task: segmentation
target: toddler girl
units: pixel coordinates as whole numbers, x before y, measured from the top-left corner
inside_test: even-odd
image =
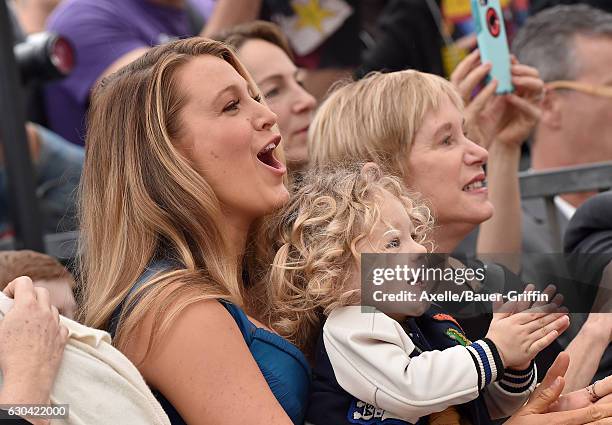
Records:
[[[512,305],[506,303],[494,316],[485,339],[470,342],[454,318],[425,301],[406,302],[402,313],[386,313],[377,309],[362,307],[360,303],[360,253],[400,253],[421,256],[426,252],[426,235],[433,225],[429,210],[418,202],[417,197],[408,193],[399,180],[386,175],[372,163],[364,165],[335,164],[311,170],[304,175],[290,202],[269,224],[269,230],[278,242],[272,270],[267,280],[270,299],[275,306],[271,322],[280,333],[294,342],[314,360],[314,372],[307,422],[316,425],[356,424],[369,425],[425,424],[490,423],[492,418],[507,417],[524,404],[537,383],[533,358],[567,328],[570,320],[553,304],[531,308],[520,314],[512,314]],[[419,282],[413,282],[411,291],[418,293],[431,289]]]

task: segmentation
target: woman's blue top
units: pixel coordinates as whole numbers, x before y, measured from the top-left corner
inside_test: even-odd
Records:
[[[274,395],[294,424],[302,425],[306,412],[310,380],[310,367],[303,353],[294,345],[282,337],[266,329],[258,327],[251,322],[243,310],[230,302],[223,300],[219,300],[232,316],[241,332],[246,344]],[[173,269],[177,267],[166,261],[157,261],[148,268],[133,286],[126,299],[155,274],[160,271]],[[177,411],[159,391],[152,391],[169,417],[172,425],[186,424]],[[116,308],[109,323],[109,331],[114,338],[123,303]],[[242,365],[230,365],[238,368]]]

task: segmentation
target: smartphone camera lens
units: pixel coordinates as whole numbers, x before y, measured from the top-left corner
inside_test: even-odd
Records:
[[[498,37],[500,33],[501,29],[501,25],[497,13],[492,7],[487,10],[486,16],[487,26],[490,34],[494,37]]]
[[[488,4],[488,0],[479,0],[481,6],[487,6]]]

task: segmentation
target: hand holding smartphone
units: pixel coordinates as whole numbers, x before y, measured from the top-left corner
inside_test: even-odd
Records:
[[[497,94],[504,94],[513,92],[514,88],[512,83],[511,68],[511,62],[503,16],[499,0],[471,0],[472,6],[472,12],[476,29],[478,45],[482,62],[491,62],[492,68],[488,77],[488,81],[493,78],[499,82],[496,91]]]

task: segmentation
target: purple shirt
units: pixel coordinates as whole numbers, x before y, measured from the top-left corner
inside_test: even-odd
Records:
[[[201,14],[205,21],[209,20],[215,7],[217,0],[190,0],[190,4]]]
[[[47,21],[47,28],[67,37],[76,49],[76,65],[71,75],[65,79],[47,86],[45,92],[45,105],[49,128],[74,143],[83,145],[85,132],[85,116],[92,87],[104,70],[123,55],[138,48],[154,46],[175,38],[191,36],[187,14],[184,10],[155,4],[146,0],[63,0]]]

